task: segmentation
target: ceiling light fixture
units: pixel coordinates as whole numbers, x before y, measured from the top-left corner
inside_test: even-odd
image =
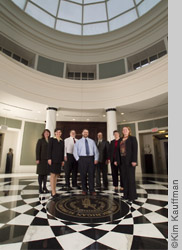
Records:
[[[121,113],[121,115],[124,115],[124,113]]]

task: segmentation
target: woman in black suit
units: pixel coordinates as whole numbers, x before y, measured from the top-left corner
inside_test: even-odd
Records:
[[[120,172],[120,192],[124,191],[123,190],[123,180],[121,175],[120,166],[120,162],[117,156],[117,155],[119,148],[120,141],[121,141],[119,132],[117,130],[113,131],[114,138],[115,136],[115,139],[110,142],[109,149],[109,158],[111,165],[112,175],[114,190],[116,192],[118,192],[118,172]]]
[[[117,153],[118,158],[117,158],[121,165],[121,169],[123,178],[124,190],[124,199],[128,199],[130,201],[137,199],[136,187],[135,178],[135,170],[137,163],[137,155],[138,147],[136,137],[132,136],[131,135],[131,129],[128,127],[123,127],[122,132],[123,136],[121,139],[119,146],[118,155]]]
[[[48,146],[50,135],[50,131],[47,129],[45,129],[42,134],[42,138],[37,141],[36,148],[36,159],[37,169],[36,173],[38,174],[39,190],[39,193],[49,193],[49,191],[46,186],[47,180],[47,176],[50,172],[49,173],[49,168],[47,160],[48,160]],[[42,186],[42,182],[43,184],[43,189]]]
[[[61,138],[62,131],[59,129],[55,129],[55,138],[50,138],[50,140],[48,148],[48,163],[50,166],[50,171],[51,173],[50,180],[52,192],[51,194],[53,198],[57,197],[59,195],[57,194],[56,193],[56,187],[57,179],[61,172],[61,166],[64,166],[64,142]]]

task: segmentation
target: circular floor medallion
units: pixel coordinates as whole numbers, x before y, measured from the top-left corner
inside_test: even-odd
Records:
[[[84,222],[88,223],[105,222],[114,220],[122,217],[126,215],[129,211],[128,205],[119,198],[115,198],[111,195],[100,195],[94,196],[86,195],[88,196],[78,195],[72,195],[74,196],[60,197],[56,200],[52,200],[48,203],[47,208],[50,214],[58,218],[71,221],[80,222],[84,223]]]

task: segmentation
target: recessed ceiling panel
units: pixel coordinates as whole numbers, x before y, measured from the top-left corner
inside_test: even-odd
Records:
[[[83,35],[90,35],[99,34],[103,33],[108,32],[108,27],[106,22],[104,23],[91,24],[85,25],[83,27]]]
[[[88,23],[101,21],[105,21],[107,18],[106,12],[106,8],[105,3],[100,3],[102,4],[96,4],[88,5],[84,6],[84,23]]]
[[[62,19],[66,19],[67,20],[76,22],[81,23],[82,19],[82,6],[77,4],[72,3],[67,1],[64,1],[62,0],[60,6],[58,14],[58,17]]]
[[[134,3],[133,0],[109,0],[107,3],[109,19],[114,17],[134,7]]]
[[[32,4],[33,3],[28,2],[27,6],[26,7],[26,13],[27,13],[34,18],[48,26],[52,28],[54,28],[55,20],[55,18],[43,11],[39,8]]]
[[[54,15],[55,16],[56,16],[58,5],[58,0],[54,0],[54,5],[52,0],[31,0],[31,1],[45,10],[50,13]]]
[[[114,30],[124,26],[132,22],[137,19],[137,14],[135,9],[132,10],[122,15],[111,20],[109,23],[110,30]]]

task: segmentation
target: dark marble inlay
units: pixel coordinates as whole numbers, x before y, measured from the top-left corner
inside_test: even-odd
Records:
[[[159,231],[163,234],[166,239],[168,238],[168,222],[164,222],[162,223],[157,223],[153,224],[156,226],[154,227],[157,227]]]
[[[152,204],[155,205],[162,207],[164,207],[169,204],[168,203],[167,201],[156,200],[154,199],[147,199],[146,203]]]
[[[120,225],[116,226],[113,230],[112,228],[112,231],[115,232],[126,234],[131,234],[132,236],[133,232],[133,225]]]
[[[132,245],[131,250],[147,250],[145,249],[151,250],[168,249],[168,242],[164,239],[151,238],[145,237],[134,236]]]
[[[11,210],[6,210],[8,211],[5,211],[0,214],[1,218],[0,222],[2,223],[6,223],[13,219],[19,215],[21,214]]]
[[[94,239],[92,240],[97,240],[107,233],[109,232],[104,230],[95,229],[91,228],[93,229],[89,229],[84,231],[79,232],[82,234],[89,237],[90,238]]]
[[[24,242],[22,245],[21,250],[38,250],[45,249],[49,250],[56,249],[63,250],[63,249],[60,244],[57,240],[56,238],[49,238],[51,239],[46,239],[35,241],[28,242]]]
[[[28,228],[28,226],[11,225],[6,225],[0,228],[0,243],[3,244],[8,244],[13,243],[22,242],[25,234]]]
[[[83,249],[84,250],[116,250],[113,248],[111,248],[105,245],[98,242],[94,242],[94,243]]]
[[[63,225],[59,226],[51,226],[52,231],[54,232],[55,236],[58,236],[68,234],[75,232],[76,232],[76,231],[66,226],[61,226]]]

